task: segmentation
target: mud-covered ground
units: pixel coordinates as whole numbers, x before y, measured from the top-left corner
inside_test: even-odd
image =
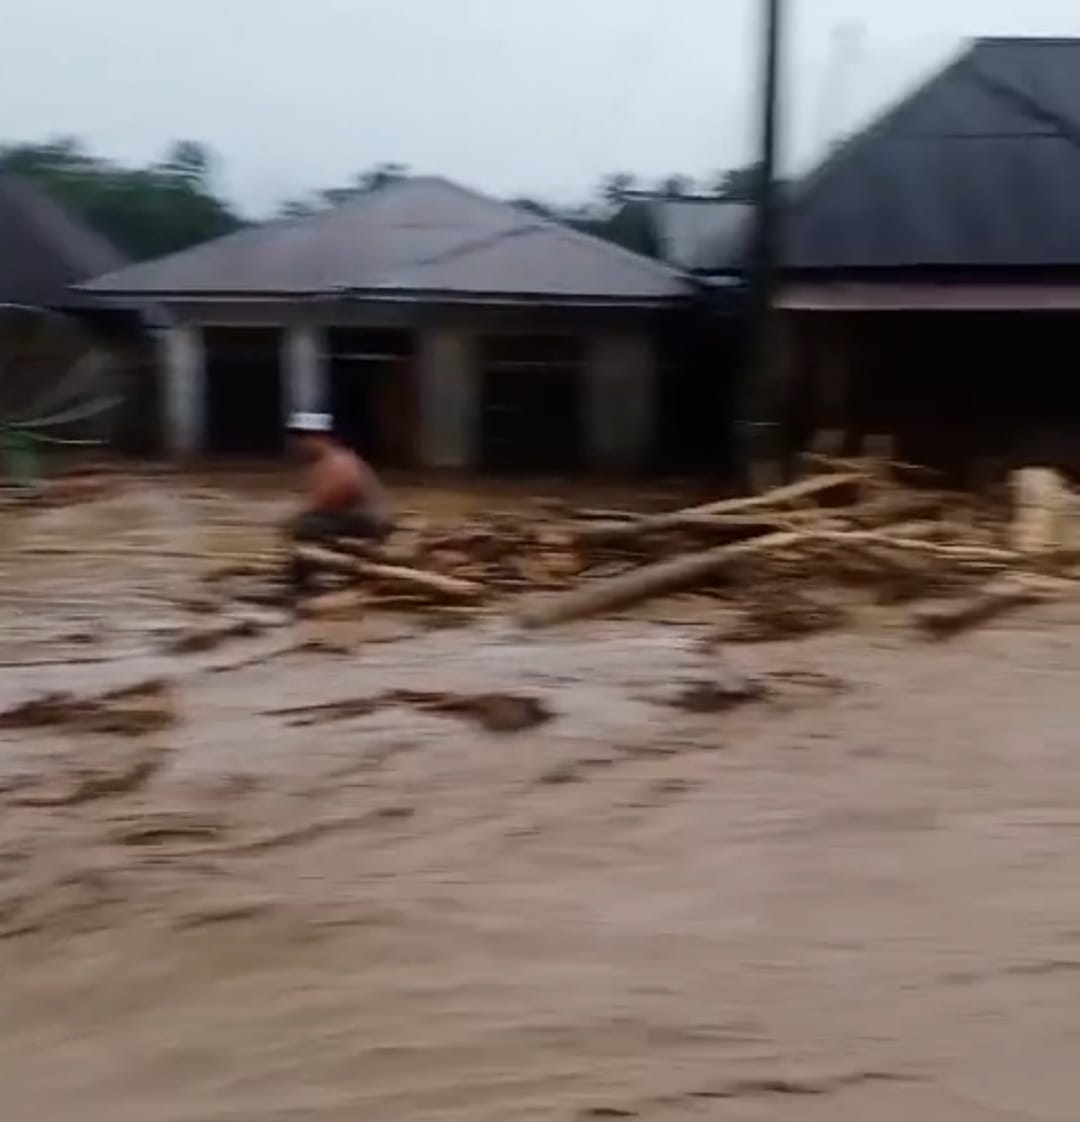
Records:
[[[56,689],[85,697],[154,678],[167,680],[173,722],[135,735],[66,726],[0,729],[0,1079],[10,1122],[294,1122],[639,1118],[655,1122],[1075,1119],[1080,1108],[1080,717],[1080,611],[1041,607],[944,644],[929,646],[888,613],[807,642],[709,652],[701,641],[711,622],[705,604],[667,604],[645,615],[523,636],[498,614],[452,629],[404,616],[285,626],[196,655],[165,654],[168,637],[188,622],[200,576],[214,562],[266,548],[285,502],[276,488],[146,479],[85,505],[2,518],[0,566],[0,711]],[[470,718],[388,699],[393,690],[521,693],[545,703],[553,719],[522,732],[492,732]],[[692,712],[673,704],[689,686],[737,677],[759,680],[765,696],[723,711]]]

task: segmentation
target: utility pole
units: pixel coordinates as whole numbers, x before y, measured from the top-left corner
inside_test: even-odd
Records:
[[[774,304],[780,260],[779,228],[780,202],[777,180],[780,128],[781,47],[783,40],[785,0],[758,0],[764,7],[763,18],[760,133],[753,241],[750,261],[746,350],[736,406],[736,442],[738,479],[743,488],[756,489],[772,480],[765,478],[778,470],[783,454],[781,421],[782,381]]]

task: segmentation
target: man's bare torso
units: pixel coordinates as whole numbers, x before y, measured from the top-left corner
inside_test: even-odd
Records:
[[[385,493],[374,472],[361,458],[347,448],[334,447],[326,450],[309,468],[308,485],[308,509],[322,513],[335,513],[359,509],[381,517],[387,512]]]

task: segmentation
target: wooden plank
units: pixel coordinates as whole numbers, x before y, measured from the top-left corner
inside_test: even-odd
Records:
[[[796,532],[781,532],[646,566],[607,580],[588,584],[569,593],[526,608],[519,618],[522,625],[531,629],[541,628],[629,606],[657,596],[694,586],[716,575],[734,562],[797,543],[804,536]]]
[[[1031,557],[1044,556],[1061,549],[1063,532],[1063,516],[1070,497],[1063,478],[1057,470],[1041,467],[1026,467],[1013,472],[1010,481],[1014,506],[1014,515],[1010,530],[1010,540],[1016,551]]]
[[[540,628],[630,606],[657,596],[694,587],[715,576],[735,562],[768,553],[796,549],[801,546],[824,543],[857,549],[863,546],[883,547],[922,554],[951,563],[1003,568],[1016,564],[1020,557],[1013,551],[986,547],[941,544],[926,540],[926,536],[939,530],[938,524],[929,522],[905,524],[891,528],[891,532],[812,529],[781,531],[648,565],[603,581],[595,582],[541,603],[527,606],[518,618],[526,628]]]
[[[605,528],[608,541],[631,540],[648,533],[677,529],[688,519],[769,511],[775,513],[778,509],[803,503],[811,499],[817,499],[831,492],[853,488],[864,482],[866,477],[865,472],[845,472],[814,476],[756,495],[725,499],[663,514],[646,517],[625,525],[612,523]]]
[[[1006,573],[987,583],[970,595],[957,599],[918,606],[913,613],[914,622],[930,636],[941,639],[951,637],[1016,608],[1042,602],[1065,593],[1075,588],[1070,582],[1039,580],[1030,574]]]
[[[463,601],[475,601],[483,595],[483,587],[475,582],[403,566],[378,563],[315,546],[300,546],[296,551],[296,557],[314,567],[355,576],[401,588],[408,591],[421,590],[439,598]]]

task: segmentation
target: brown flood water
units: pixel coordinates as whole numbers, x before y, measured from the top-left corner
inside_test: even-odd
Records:
[[[706,611],[673,609],[527,636],[499,616],[440,631],[404,617],[281,628],[198,655],[163,655],[161,638],[191,617],[184,603],[214,560],[266,548],[285,503],[274,479],[259,486],[147,479],[85,506],[6,518],[0,531],[0,710],[51,689],[90,692],[161,676],[175,683],[178,723],[144,738],[39,729],[0,732],[0,1077],[11,1122],[389,1122],[595,1119],[875,1122],[1076,1119],[1080,1107],[1080,700],[1080,612],[1043,607],[941,646],[926,646],[890,616],[805,642],[705,653]],[[525,733],[492,733],[467,720],[396,705],[310,725],[274,711],[403,690],[514,691],[541,698],[555,718]],[[688,713],[668,704],[673,692],[732,667],[761,678],[768,696],[724,713]],[[442,507],[517,500],[479,492],[409,499]]]

